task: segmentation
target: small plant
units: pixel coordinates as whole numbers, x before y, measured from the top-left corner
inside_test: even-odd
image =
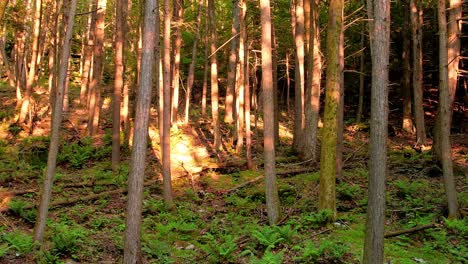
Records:
[[[52,240],[54,243],[54,247],[53,249],[56,254],[61,255],[67,256],[71,256],[75,253],[80,249],[80,244],[83,243],[83,240],[86,236],[86,231],[82,227],[74,226],[69,226],[66,222],[62,222],[53,225],[53,235]]]
[[[255,264],[279,264],[283,263],[282,260],[283,256],[283,252],[280,252],[276,254],[272,252],[269,250],[267,250],[260,260],[253,256],[250,263]]]
[[[361,190],[359,186],[355,185],[351,185],[346,183],[340,183],[339,185],[338,183],[337,190],[338,196],[340,199],[349,201],[354,199],[359,195],[361,194]]]
[[[265,226],[259,230],[255,230],[252,232],[252,236],[260,245],[265,246],[267,250],[275,248],[276,244],[284,240],[281,233],[279,231],[276,227]]]
[[[306,226],[310,226],[313,228],[318,228],[323,226],[327,224],[331,219],[333,215],[333,211],[326,209],[318,212],[319,213],[312,212],[304,216],[303,217],[303,222],[304,220]]]
[[[29,223],[34,223],[36,219],[36,211],[31,209],[25,209],[25,207],[29,206],[29,203],[23,200],[15,199],[14,199],[9,203],[9,208],[15,215],[19,216]]]
[[[207,242],[201,246],[202,250],[211,256],[215,262],[222,260],[226,262],[230,262],[230,261],[234,260],[234,253],[237,248],[237,238],[230,234],[224,235],[219,235],[215,236],[210,233],[206,233],[208,234],[203,235],[202,240]]]
[[[409,181],[405,179],[406,180],[396,180],[393,184],[398,190],[397,192],[397,196],[401,198],[407,198],[412,197],[421,189],[426,185],[424,183],[420,181],[416,181],[410,182]]]
[[[84,167],[86,163],[90,160],[100,160],[105,157],[110,153],[110,147],[106,146],[101,147],[97,147],[93,146],[92,139],[87,137],[80,140],[69,143],[62,143],[61,149],[57,158],[59,163],[65,163],[69,164],[72,168],[79,169]]]
[[[19,231],[16,231],[8,233],[2,235],[1,240],[6,242],[9,248],[15,250],[17,254],[26,254],[32,251],[35,245],[35,243],[33,240],[32,236],[23,233]],[[3,247],[4,251],[9,249],[7,249],[4,245]]]
[[[318,247],[315,243],[311,241],[307,241],[304,247],[302,248],[299,246],[294,247],[294,249],[302,251],[300,255],[295,260],[301,263],[312,263],[316,262],[337,263],[343,262],[342,259],[348,250],[348,246],[344,244],[331,241],[325,239]]]
[[[461,235],[461,237],[467,237],[468,235],[468,219],[466,218],[462,219],[445,219],[445,223],[448,229],[454,233],[457,234]]]
[[[144,252],[156,260],[160,263],[173,263],[170,259],[170,254],[172,250],[171,246],[165,242],[158,239],[156,235],[149,233],[151,234],[143,234],[142,237],[142,251]]]

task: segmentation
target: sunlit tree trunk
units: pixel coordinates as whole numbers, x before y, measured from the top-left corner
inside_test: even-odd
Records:
[[[280,216],[279,205],[279,199],[276,180],[275,152],[274,133],[274,118],[271,116],[274,112],[274,108],[273,95],[274,97],[272,66],[272,56],[271,21],[270,0],[260,0],[262,39],[262,78],[263,100],[264,126],[264,159],[265,177],[266,181],[265,185],[266,189],[266,202],[269,224],[274,225],[278,223]]]
[[[245,63],[246,43],[247,31],[245,19],[246,15],[247,8],[246,4],[244,0],[240,0],[239,3],[240,7],[239,18],[240,32],[238,54],[238,70],[236,74],[236,91],[238,108],[236,117],[237,119],[237,138],[236,153],[241,154],[244,143],[244,124],[246,116],[245,115],[245,96],[244,98],[245,90],[245,78],[247,78],[245,71]]]
[[[164,201],[167,207],[173,207],[173,201],[171,175],[170,131],[171,96],[171,60],[170,56],[171,38],[171,15],[170,0],[164,0],[164,17],[163,40],[163,47],[164,51],[163,60],[163,120],[162,128],[163,130],[162,136],[163,135],[161,142],[163,175],[163,193]]]
[[[3,24],[3,19],[6,8],[8,4],[9,0],[0,0],[0,24]]]
[[[311,19],[310,34],[309,53],[311,54],[310,59],[308,62],[308,70],[309,74],[307,78],[306,87],[306,112],[305,129],[303,147],[301,150],[301,155],[304,160],[308,160],[311,159],[315,161],[317,157],[316,149],[317,145],[317,138],[320,103],[321,76],[322,62],[320,51],[320,39],[319,16],[319,0],[313,0],[310,6],[311,8]]]
[[[45,231],[49,206],[51,198],[53,182],[55,176],[57,156],[60,139],[60,129],[62,121],[62,113],[64,89],[65,80],[67,76],[70,45],[72,38],[73,26],[77,3],[77,0],[72,0],[68,12],[68,19],[66,31],[66,36],[61,54],[57,93],[57,101],[55,104],[53,118],[51,125],[51,137],[48,155],[48,160],[44,179],[40,197],[40,203],[39,205],[36,223],[34,229],[34,240],[42,243]]]
[[[93,52],[92,54],[94,43],[94,34],[96,27],[96,12],[92,12],[90,15],[86,37],[87,38],[82,40],[86,42],[85,49],[83,54],[84,58],[83,67],[81,78],[80,100],[80,104],[84,105],[88,105],[88,96],[89,82],[91,78],[92,67],[93,57]],[[93,11],[93,10],[97,5],[97,0],[92,0],[89,7],[89,11]]]
[[[424,112],[423,101],[423,69],[422,46],[422,37],[423,15],[421,4],[421,0],[411,0],[410,3],[411,30],[412,30],[413,45],[412,49],[413,53],[413,84],[414,106],[414,112],[416,128],[417,144],[424,145],[426,144],[426,137]]]
[[[322,140],[320,172],[319,210],[327,209],[332,211],[334,216],[336,213],[336,180],[337,166],[336,168],[337,141],[339,125],[339,113],[340,107],[343,66],[341,58],[341,37],[343,25],[343,0],[330,0],[326,45],[327,47],[326,91],[324,121]]]
[[[33,87],[35,83],[36,71],[37,65],[37,61],[39,45],[39,41],[41,29],[42,0],[35,0],[34,13],[34,19],[32,36],[31,53],[31,59],[29,65],[29,70],[28,75],[26,81],[26,85],[24,95],[20,112],[18,120],[19,123],[24,123],[28,114],[30,111],[30,102],[33,91]]]
[[[367,0],[367,6],[369,21],[370,44],[371,48],[372,68],[371,105],[370,138],[369,155],[370,157],[368,182],[369,180],[367,213],[366,226],[366,233],[364,247],[363,263],[371,264],[384,262],[384,236],[385,214],[385,180],[387,172],[387,142],[388,120],[388,82],[390,43],[390,0]]]
[[[278,47],[276,39],[274,21],[272,20],[271,28],[272,34],[272,63],[273,85],[273,102],[275,106],[274,110],[274,136],[275,144],[280,144],[279,129],[279,113],[278,90],[278,64],[277,62],[278,58],[277,49]]]
[[[143,41],[142,55],[140,77],[140,85],[138,90],[136,108],[134,131],[133,145],[130,163],[131,167],[128,179],[128,190],[124,247],[124,258],[123,262],[126,264],[141,263],[141,249],[140,242],[141,216],[143,197],[143,186],[145,175],[145,162],[147,146],[149,113],[151,102],[151,95],[153,83],[153,73],[156,35],[155,33],[157,25],[155,12],[158,12],[156,1],[146,1],[144,9],[144,18]]]
[[[450,132],[451,109],[451,92],[449,88],[449,79],[448,69],[449,57],[447,47],[447,32],[446,9],[446,5],[445,0],[438,0],[438,14],[439,36],[439,111],[438,109],[440,129],[439,131],[442,168],[446,195],[448,207],[448,218],[453,219],[458,217],[458,207],[457,194],[455,186],[455,182],[453,172],[450,137],[451,131]]]
[[[201,108],[202,117],[206,117],[206,110],[207,92],[207,88],[208,84],[207,83],[209,68],[209,48],[210,50],[209,43],[209,22],[207,18],[205,20],[204,41],[205,46],[204,55],[204,71],[202,89]],[[206,18],[209,15],[207,14],[206,14]],[[208,5],[207,1],[205,5]]]
[[[192,51],[192,60],[189,67],[189,71],[187,79],[186,91],[185,100],[185,117],[184,122],[187,126],[189,123],[189,115],[190,101],[192,89],[194,81],[195,69],[196,61],[198,53],[198,45],[200,36],[201,14],[202,14],[203,0],[198,0],[198,8],[196,20],[196,26],[195,24],[196,29],[194,41]]]
[[[235,0],[233,3],[233,17],[232,22],[231,33],[233,38],[230,43],[230,47],[229,60],[227,81],[226,94],[225,111],[225,115],[224,122],[229,123],[229,124],[234,122],[235,115],[234,110],[234,106],[236,103],[235,93],[236,81],[237,77],[236,72],[238,61],[240,58],[238,57],[239,39],[240,24],[239,19],[240,4],[239,0]]]
[[[120,130],[121,126],[120,121],[121,97],[124,83],[124,61],[125,41],[126,37],[125,30],[125,21],[127,16],[126,12],[127,0],[116,0],[116,4],[115,11],[116,9],[115,34],[115,72],[114,89],[113,112],[112,146],[112,167],[113,171],[118,171],[120,164]]]
[[[410,17],[409,8],[408,4],[404,0],[405,6],[403,7],[404,13],[404,25],[402,34],[403,34],[402,60],[403,68],[402,84],[403,104],[403,120],[402,126],[403,130],[409,133],[414,134],[414,126],[412,118],[411,90],[411,65],[410,60],[411,42]]]
[[[173,58],[174,58],[172,66],[173,66],[172,75],[172,84],[173,90],[171,120],[173,125],[176,125],[178,118],[179,97],[180,77],[180,64],[182,41],[182,28],[184,17],[184,13],[183,0],[173,0],[174,6],[174,23],[176,24],[176,28],[174,40]]]
[[[304,100],[305,69],[304,64],[305,51],[304,36],[304,17],[303,0],[296,0],[295,14],[296,16],[295,35],[296,57],[296,64],[295,89],[295,112],[293,140],[293,145],[294,149],[299,151],[301,147],[302,143],[302,134],[304,130],[305,117]]]
[[[246,126],[245,130],[246,136],[246,151],[247,169],[253,169],[253,165],[252,152],[251,148],[252,148],[251,122],[251,99],[249,74],[250,72],[249,55],[248,46],[245,55],[245,71],[244,69],[245,75],[245,122]],[[246,41],[247,43],[247,38]]]
[[[211,79],[211,89],[212,121],[214,138],[213,147],[216,151],[220,148],[221,144],[220,125],[219,120],[218,103],[219,99],[218,88],[218,73],[217,64],[216,45],[217,39],[215,9],[214,0],[208,0],[208,5],[210,25],[210,47]]]
[[[96,28],[94,34],[93,59],[93,73],[91,82],[89,88],[90,95],[89,93],[90,100],[88,112],[89,117],[88,120],[88,135],[92,136],[98,128],[100,109],[101,85],[105,60],[104,47],[104,39],[105,17],[107,0],[99,0],[96,13]]]

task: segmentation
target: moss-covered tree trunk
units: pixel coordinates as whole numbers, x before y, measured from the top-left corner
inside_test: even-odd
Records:
[[[322,138],[321,158],[320,169],[320,179],[319,210],[327,209],[332,211],[334,216],[336,213],[336,174],[337,170],[336,163],[336,156],[338,129],[339,109],[341,97],[340,93],[341,89],[343,66],[340,56],[341,35],[343,24],[343,0],[331,0],[329,7],[329,16],[327,32],[326,47],[327,68],[326,75],[326,79],[324,124]]]

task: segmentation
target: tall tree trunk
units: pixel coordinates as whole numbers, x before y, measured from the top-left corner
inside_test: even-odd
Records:
[[[305,50],[304,37],[304,17],[303,0],[296,0],[296,17],[295,34],[296,56],[296,64],[295,89],[295,119],[294,123],[293,144],[293,148],[298,151],[299,151],[302,145],[302,134],[304,130],[305,117],[304,100],[304,93],[305,73],[304,64]]]
[[[183,0],[176,0],[172,3],[174,3],[174,15],[176,26],[175,36],[174,41],[174,49],[173,51],[174,55],[172,77],[173,94],[172,101],[172,110],[171,114],[172,120],[173,125],[176,125],[178,120],[179,95],[180,79],[180,64],[182,41],[182,28],[184,17],[184,11]]]
[[[216,44],[217,40],[216,25],[215,9],[214,0],[208,0],[208,5],[210,25],[210,51],[211,55],[210,59],[211,67],[211,93],[212,115],[212,119],[214,138],[213,148],[217,151],[221,145],[220,124],[219,120],[218,103],[219,99],[218,88],[218,74],[217,65]]]
[[[458,217],[458,207],[457,194],[455,186],[455,182],[453,172],[453,168],[451,150],[450,136],[451,103],[451,92],[449,88],[449,80],[451,81],[448,74],[448,62],[450,64],[447,47],[447,33],[446,8],[445,0],[438,0],[438,14],[439,36],[439,110],[438,112],[440,116],[439,118],[440,126],[439,132],[441,153],[441,158],[443,175],[448,207],[448,218],[453,219]]]
[[[93,59],[93,74],[89,89],[90,89],[90,97],[88,127],[88,135],[93,136],[98,127],[100,110],[101,84],[102,80],[104,65],[105,56],[104,51],[104,35],[106,6],[107,0],[98,0],[98,3],[96,17],[96,28],[94,34]]]
[[[247,78],[245,71],[245,65],[246,41],[247,33],[246,22],[245,20],[247,8],[246,4],[244,0],[239,0],[240,10],[239,15],[240,35],[239,39],[238,60],[238,70],[236,74],[236,91],[238,108],[236,117],[237,121],[237,136],[236,153],[241,154],[244,143],[243,136],[244,138],[245,106],[245,78]]]
[[[9,0],[1,0],[0,3],[0,24],[3,24],[3,19],[6,8],[8,4]]]
[[[322,65],[322,61],[320,53],[320,39],[319,16],[319,0],[313,0],[310,6],[311,10],[311,22],[310,31],[311,40],[309,44],[309,52],[311,55],[308,64],[308,69],[309,75],[307,76],[306,89],[306,120],[303,147],[301,151],[301,155],[305,161],[311,159],[315,161],[317,157],[316,149],[317,145],[317,138],[320,103],[321,75]]]
[[[286,98],[287,112],[289,116],[290,110],[290,86],[291,82],[290,73],[290,55],[289,50],[286,55],[285,63],[286,71],[286,79],[287,85]]]
[[[163,80],[164,84],[163,91],[163,122],[162,126],[163,132],[163,137],[161,141],[163,176],[163,195],[165,203],[167,207],[172,207],[173,201],[171,175],[170,131],[171,96],[171,61],[170,54],[171,42],[170,44],[171,36],[170,28],[171,24],[171,15],[170,0],[164,0],[164,18],[163,41],[163,47],[164,51],[163,60]]]
[[[264,157],[265,161],[264,165],[265,171],[266,203],[268,218],[270,225],[276,225],[280,217],[279,205],[280,205],[277,187],[276,178],[275,153],[274,132],[274,118],[270,115],[274,114],[273,91],[272,56],[271,21],[270,0],[260,0],[262,39],[262,78],[263,100],[264,126]]]
[[[356,116],[356,123],[360,123],[362,118],[363,112],[364,96],[365,76],[364,72],[365,60],[365,48],[366,50],[365,43],[365,23],[362,23],[362,31],[360,37],[360,43],[362,51],[361,50],[360,57],[360,64],[359,85],[359,93],[358,104],[358,108]]]
[[[64,89],[65,80],[67,76],[69,56],[73,30],[73,26],[77,3],[77,0],[72,0],[68,12],[68,18],[66,30],[66,35],[61,55],[58,86],[57,93],[57,101],[55,104],[53,118],[51,125],[51,138],[48,156],[48,160],[42,189],[40,199],[40,203],[38,209],[38,214],[34,230],[34,240],[42,243],[45,231],[49,206],[51,198],[52,189],[56,168],[57,155],[60,141],[60,129],[62,121],[62,113]]]
[[[341,96],[340,91],[341,91],[343,67],[341,57],[341,37],[343,25],[343,0],[331,0],[329,8],[329,15],[326,44],[327,50],[326,91],[324,121],[321,153],[320,176],[319,210],[327,209],[332,211],[334,217],[336,213],[336,180],[337,166],[336,168],[337,141],[339,125],[339,115]]]
[[[417,144],[424,145],[426,144],[426,136],[424,116],[423,97],[423,69],[422,46],[422,39],[423,13],[421,5],[421,0],[410,0],[411,20],[411,25],[413,41],[413,84],[414,106],[414,111],[416,127],[417,140]]]
[[[403,7],[404,13],[404,26],[402,34],[403,34],[402,60],[403,68],[402,84],[403,104],[403,121],[402,126],[403,130],[409,133],[414,134],[414,126],[412,118],[411,90],[411,68],[410,59],[411,41],[410,18],[409,7],[407,2],[403,1],[405,6]]]
[[[273,102],[275,106],[274,111],[275,109],[274,116],[274,136],[275,144],[280,144],[279,129],[279,113],[278,90],[278,79],[277,48],[278,47],[276,39],[274,21],[272,20],[271,28],[272,34],[272,63],[273,85]]]
[[[207,91],[208,85],[207,83],[209,67],[209,48],[210,50],[209,43],[209,22],[207,18],[205,19],[204,42],[205,46],[204,55],[204,71],[202,89],[201,107],[202,117],[206,117],[206,111]],[[206,3],[208,6],[208,1]],[[208,10],[206,12],[209,13]],[[205,15],[208,16],[208,14]]]
[[[231,32],[233,39],[231,40],[230,47],[229,60],[226,93],[225,111],[225,115],[224,122],[228,123],[230,124],[234,122],[235,115],[234,110],[234,105],[236,105],[235,91],[236,81],[236,70],[239,58],[237,52],[239,44],[239,36],[240,26],[239,17],[240,5],[239,0],[235,0],[233,3],[233,16],[232,23]]]
[[[124,68],[125,62],[124,57],[126,33],[125,30],[125,22],[127,15],[126,10],[127,4],[127,0],[116,0],[116,4],[115,41],[115,72],[114,89],[113,112],[112,146],[112,167],[113,171],[118,171],[120,164],[120,132],[121,128],[120,119],[121,99],[124,82]]]
[[[86,39],[82,39],[87,42],[84,52],[82,56],[84,56],[83,68],[81,78],[80,100],[80,104],[84,105],[84,104],[88,105],[88,100],[89,96],[88,95],[89,83],[92,76],[91,74],[92,70],[93,55],[92,50],[93,52],[94,40],[94,33],[96,29],[96,17],[97,13],[92,11],[97,5],[97,0],[93,0],[90,2],[89,11],[93,13],[91,13],[89,20]]]
[[[249,51],[248,46],[245,55],[245,71],[244,69],[245,75],[245,122],[246,126],[245,130],[246,136],[246,151],[247,169],[253,169],[252,151],[251,149],[252,145],[251,124],[251,101],[250,84],[249,75],[250,71],[249,58]],[[247,43],[247,38],[246,41]]]
[[[19,123],[24,123],[27,116],[30,111],[30,102],[33,91],[33,87],[35,83],[36,72],[39,43],[41,24],[42,4],[42,0],[35,0],[34,22],[32,38],[31,51],[31,57],[29,70],[26,82],[26,86],[23,99],[21,108],[18,120]]]
[[[142,55],[140,77],[140,85],[138,91],[136,109],[133,145],[131,157],[131,168],[128,181],[128,190],[126,224],[124,246],[124,264],[141,263],[141,248],[140,243],[141,221],[141,216],[143,197],[143,187],[145,172],[145,162],[147,146],[149,111],[151,103],[151,94],[153,82],[153,73],[156,35],[155,33],[157,25],[155,12],[159,11],[156,7],[156,1],[146,1],[144,9],[144,18],[143,41]]]
[[[369,157],[370,155],[369,170],[368,205],[367,209],[366,230],[364,249],[363,263],[383,263],[384,245],[385,201],[385,182],[387,166],[387,142],[388,120],[388,75],[390,44],[390,0],[367,0],[367,5],[369,21],[369,32],[371,44],[372,70],[370,141]]]
[[[194,81],[195,69],[196,61],[198,53],[198,46],[200,35],[201,13],[202,15],[203,0],[199,0],[198,3],[198,8],[196,20],[196,26],[195,24],[196,29],[194,41],[192,51],[192,59],[189,67],[189,71],[187,79],[185,105],[185,117],[184,121],[185,125],[189,125],[189,115],[190,101],[192,89]]]

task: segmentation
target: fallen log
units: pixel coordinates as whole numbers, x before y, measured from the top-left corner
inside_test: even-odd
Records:
[[[408,229],[391,232],[388,233],[383,236],[386,238],[394,237],[405,234],[412,233],[423,230],[431,228],[434,228],[438,226],[436,223],[432,223],[424,225],[415,227]]]

